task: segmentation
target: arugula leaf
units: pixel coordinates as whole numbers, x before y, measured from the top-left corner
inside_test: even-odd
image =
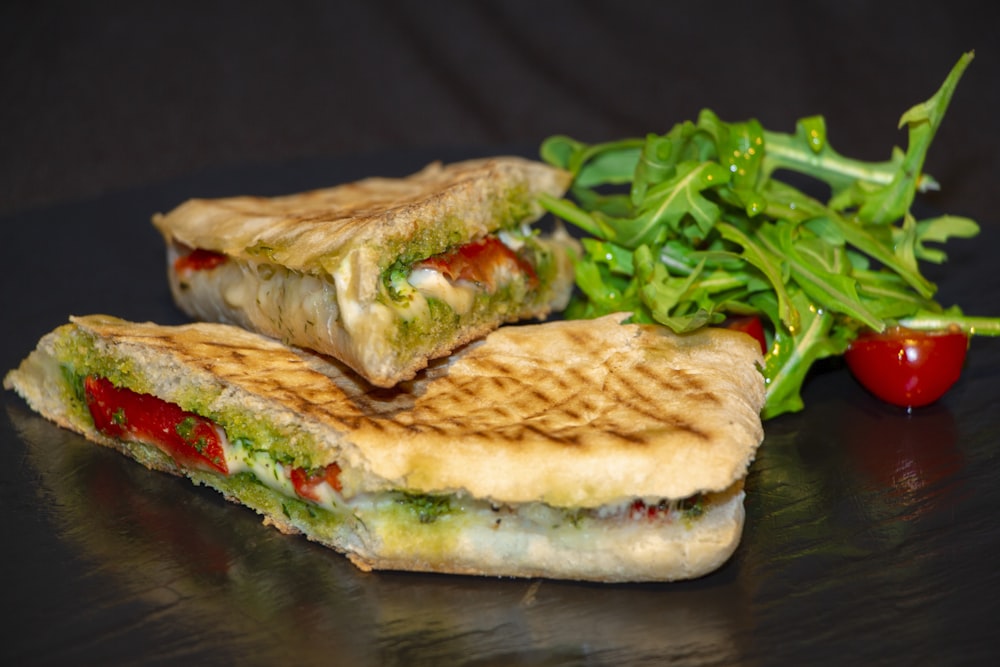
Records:
[[[889,184],[864,194],[860,201],[854,202],[860,205],[859,216],[862,220],[880,224],[892,223],[907,212],[914,198],[917,183],[931,142],[944,116],[958,82],[973,57],[972,52],[963,54],[944,83],[932,98],[911,108],[901,117],[899,126],[908,125],[909,129],[908,148],[899,168]]]
[[[832,313],[810,307],[810,300],[804,291],[796,290],[792,297],[793,302],[803,316],[801,326],[795,330],[778,330],[775,335],[775,342],[765,360],[764,373],[767,386],[767,398],[761,418],[767,419],[786,412],[798,411],[805,407],[800,392],[809,370],[816,361],[826,357],[843,354],[850,342],[845,330],[835,326],[835,319]]]
[[[724,239],[732,241],[742,246],[743,256],[766,277],[777,298],[777,305],[778,319],[788,330],[796,330],[799,326],[799,315],[798,310],[794,308],[785,286],[789,279],[789,273],[786,265],[781,262],[780,258],[776,257],[764,247],[731,225],[720,223],[718,227],[720,233]]]
[[[901,324],[915,328],[943,328],[955,323],[969,333],[1000,336],[1000,318],[966,316],[956,306],[946,309],[932,299],[937,287],[921,274],[921,262],[942,263],[947,255],[934,244],[979,233],[976,222],[951,214],[920,221],[909,211],[917,193],[939,186],[923,169],[927,153],[961,77],[974,55],[963,54],[934,96],[902,114],[898,128],[907,127],[907,150],[893,147],[886,161],[870,162],[842,156],[830,145],[823,116],[801,118],[792,134],[765,130],[756,119],[725,123],[712,110],[702,109],[696,120],[677,123],[665,133],[589,145],[561,135],[548,138],[539,149],[543,159],[574,174],[572,186],[566,198],[542,197],[542,207],[588,234],[575,268],[579,290],[567,311],[567,317],[593,317],[613,312],[632,311],[632,322],[657,322],[679,333],[724,322],[726,316],[756,314],[763,319],[770,344],[762,369],[768,387],[765,418],[802,409],[801,387],[815,361],[843,353],[860,331]],[[830,190],[825,201],[777,177],[789,172]]]

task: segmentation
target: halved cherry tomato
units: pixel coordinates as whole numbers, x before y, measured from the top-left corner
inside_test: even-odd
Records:
[[[183,468],[204,470],[229,474],[219,433],[212,421],[193,413],[185,411],[177,405],[153,396],[114,386],[108,379],[89,375],[85,380],[85,395],[87,404],[97,430],[108,437],[143,442],[155,446],[170,456]]]
[[[204,270],[208,270],[216,267],[227,261],[227,256],[223,253],[202,249],[194,249],[190,253],[178,257],[174,262],[174,269],[177,274],[193,271]]]
[[[496,237],[487,237],[481,240],[465,244],[451,251],[425,259],[415,264],[414,268],[432,268],[439,271],[452,281],[462,279],[483,284],[491,289],[494,285],[496,269],[504,263],[512,265],[528,277],[529,283],[534,284],[537,280],[537,276],[532,266]]]
[[[335,490],[339,492],[342,488],[339,477],[341,470],[338,464],[334,463],[322,469],[308,471],[303,468],[293,468],[290,473],[290,477],[297,494],[304,498],[315,501],[321,500],[315,488],[325,481]]]
[[[888,403],[908,408],[927,405],[937,400],[948,391],[960,377],[968,347],[968,336],[957,327],[943,331],[926,332],[899,327],[892,327],[881,333],[865,332],[852,342],[844,355],[847,365],[857,380],[873,394]]]
[[[733,330],[740,331],[749,335],[754,338],[759,342],[762,354],[766,354],[768,350],[764,331],[762,323],[759,317],[755,315],[733,317],[728,319],[725,324],[726,328]]]

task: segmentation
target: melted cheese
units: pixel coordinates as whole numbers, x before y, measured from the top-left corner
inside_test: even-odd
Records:
[[[631,511],[633,500],[586,510],[559,508],[540,502],[532,502],[515,505],[498,504],[453,493],[442,500],[449,506],[444,516],[462,515],[464,521],[495,528],[516,526],[521,531],[547,531],[571,528],[578,531],[587,527],[593,528],[602,524],[620,526],[627,523],[645,523],[652,520],[665,524],[676,523],[684,514],[677,501],[670,502],[668,511],[654,519],[644,518]],[[289,467],[273,459],[267,451],[250,449],[239,442],[230,442],[223,429],[216,427],[230,474],[250,473],[262,484],[282,495],[304,501],[331,512],[338,513],[348,512],[358,517],[384,517],[388,514],[405,514],[405,494],[398,492],[365,493],[349,498],[344,497],[325,480],[312,487],[318,500],[307,500],[298,495],[292,482]],[[409,512],[417,522],[432,522],[437,518],[427,521],[416,510]]]
[[[305,274],[271,264],[230,260],[210,270],[195,270],[171,275],[178,299],[198,319],[236,324],[284,340],[295,340],[300,346],[324,349],[328,340],[342,339],[344,330],[356,342],[355,351],[359,357],[372,360],[375,366],[380,359],[394,358],[391,342],[400,322],[430,319],[429,298],[447,304],[459,318],[471,312],[482,286],[466,281],[450,282],[438,269],[422,268],[412,271],[408,277],[396,279],[392,287],[402,299],[377,298],[378,277],[367,276],[365,268],[351,265],[356,259],[348,256],[344,265],[328,278]],[[516,279],[512,269],[497,270],[496,281],[503,283]],[[171,245],[168,258],[171,267],[183,250]],[[517,245],[515,237],[505,233],[505,242]]]
[[[461,315],[472,310],[477,290],[474,284],[464,281],[450,282],[439,270],[428,268],[419,268],[411,272],[407,281],[413,288],[421,300],[425,300],[429,296],[445,302],[457,313]]]

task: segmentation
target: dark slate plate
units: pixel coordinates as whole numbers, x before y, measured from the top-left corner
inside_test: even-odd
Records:
[[[817,369],[806,388],[807,411],[767,422],[765,442],[747,480],[747,525],[737,554],[720,570],[700,580],[660,585],[603,585],[391,573],[363,574],[335,553],[262,526],[255,515],[183,480],[154,473],[37,417],[11,392],[4,392],[0,431],[0,491],[4,547],[1,661],[5,664],[281,664],[645,665],[834,664],[984,664],[996,655],[995,620],[1000,609],[1000,519],[1000,340],[975,339],[963,379],[939,404],[910,415],[876,402],[836,362]],[[299,162],[202,173],[176,181],[3,219],[0,369],[14,367],[42,335],[74,314],[105,312],[131,319],[182,322],[165,286],[161,243],[148,218],[189,197],[284,193],[377,174],[402,176],[429,160],[467,157],[458,150]],[[992,257],[1000,247],[1000,228],[988,220],[979,239],[951,243],[948,275],[932,266],[943,303],[959,303],[971,314],[1000,314],[1000,283]]]

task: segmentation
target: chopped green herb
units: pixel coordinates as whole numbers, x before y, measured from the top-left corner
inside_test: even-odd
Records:
[[[701,516],[704,512],[704,500],[700,494],[680,501],[678,508],[681,512],[685,520],[692,520]]]
[[[452,512],[450,496],[442,496],[419,494],[400,493],[397,498],[397,502],[403,505],[417,516],[420,522],[424,524],[432,523],[442,516]]]
[[[66,384],[69,388],[72,396],[81,405],[86,403],[85,379],[83,375],[75,371],[73,367],[67,364],[60,364],[60,370]]]
[[[194,433],[197,423],[194,417],[186,417],[175,426],[175,431],[180,437],[186,441],[190,441]]]

